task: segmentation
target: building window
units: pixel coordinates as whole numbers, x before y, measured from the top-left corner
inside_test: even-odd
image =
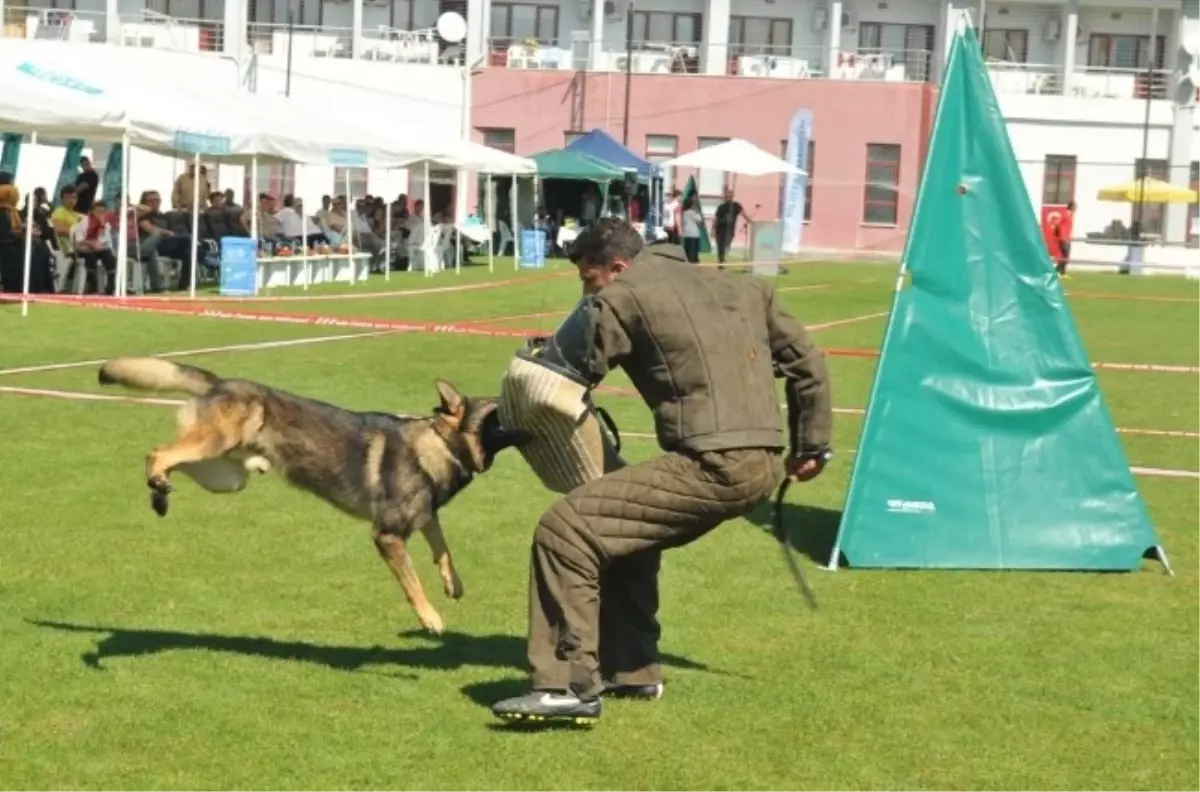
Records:
[[[1045,157],[1042,205],[1065,205],[1073,201],[1075,196],[1076,167],[1077,163],[1075,156],[1057,155],[1052,154]]]
[[[726,181],[727,175],[726,171],[699,169],[696,176],[698,194],[702,197],[723,197],[726,189]],[[728,138],[698,138],[698,149],[702,149],[720,144],[728,141]]]
[[[365,197],[369,191],[368,182],[368,169],[360,167],[334,167],[332,195],[348,194],[348,200],[353,201]],[[347,193],[347,177],[349,181],[349,193]]]
[[[675,182],[673,168],[660,164],[678,156],[678,137],[673,135],[646,135],[646,160],[659,166],[662,179],[662,188],[665,195],[669,195],[675,188]]]
[[[809,138],[807,145],[807,155],[806,164],[807,176],[805,188],[804,222],[810,222],[813,202],[813,188],[815,149],[815,142]],[[785,205],[787,175],[780,175],[779,214],[782,218]],[[781,143],[781,158],[788,160],[788,142],[785,138]]]
[[[260,164],[257,169],[257,189],[259,193],[266,193],[272,195],[282,205],[282,197],[294,193],[295,183],[295,165],[291,163],[279,163],[277,164]],[[252,196],[252,182],[250,169],[246,168],[244,179],[244,187],[243,191],[245,198],[244,207],[249,207],[257,205],[257,196]],[[209,168],[210,180],[215,169]]]
[[[1092,33],[1088,42],[1088,68],[1094,70],[1131,72],[1136,71],[1134,75],[1133,99],[1145,99],[1148,91],[1152,93],[1152,98],[1167,98],[1169,75],[1164,71],[1165,57],[1165,37],[1157,35],[1154,50],[1153,75],[1145,73],[1150,63],[1151,40],[1149,36],[1100,34]]]
[[[483,145],[511,154],[516,154],[515,139],[515,130],[511,128],[484,128],[480,130],[483,135]]]
[[[635,11],[633,17],[633,43],[636,48],[649,43],[666,44],[699,44],[701,39],[701,14],[686,13]]]
[[[859,54],[878,54],[890,56],[891,63],[905,65],[905,79],[911,81],[925,81],[931,78],[931,60],[935,34],[935,25],[920,25],[864,22],[859,25]]]
[[[896,225],[898,217],[898,194],[901,146],[893,144],[868,144],[866,156],[866,184],[864,194],[863,223],[886,225]]]
[[[1163,233],[1166,204],[1144,202],[1141,209],[1141,234],[1146,235],[1159,235]],[[1137,159],[1135,163],[1134,179],[1138,180],[1146,176],[1163,181],[1169,180],[1167,160],[1145,160]],[[1138,217],[1138,207],[1136,201],[1131,206],[1131,225]]]
[[[792,20],[787,18],[772,18],[733,16],[730,20],[728,40],[728,52],[730,58],[749,55],[768,55],[789,58],[792,54]]]
[[[539,43],[548,44],[554,43],[558,37],[559,17],[559,7],[555,5],[545,5],[514,3],[493,3],[491,7],[490,34],[494,46],[502,48],[521,43],[529,39],[536,39]]]
[[[564,134],[564,146],[567,146],[586,135],[587,133],[579,131],[566,131]]]
[[[982,42],[983,55],[986,60],[991,60],[1012,63],[1027,63],[1028,49],[1028,31],[1023,29],[985,29]]]

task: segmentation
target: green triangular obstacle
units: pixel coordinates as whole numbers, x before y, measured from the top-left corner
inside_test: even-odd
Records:
[[[973,31],[968,29],[955,38],[943,83],[930,148],[902,263],[912,280],[895,295],[830,567],[836,566],[840,552],[851,567],[1116,570],[1136,569],[1151,548],[1165,561],[1040,234]]]

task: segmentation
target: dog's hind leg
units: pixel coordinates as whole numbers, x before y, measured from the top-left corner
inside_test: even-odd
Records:
[[[374,532],[374,541],[377,549],[402,587],[407,600],[424,628],[435,634],[441,634],[444,628],[443,620],[427,599],[413,565],[405,537],[398,531],[376,521]]]
[[[437,516],[436,515],[420,529],[432,549],[434,562],[438,566],[444,585],[446,595],[454,599],[459,599],[463,594],[463,586],[456,569]]]

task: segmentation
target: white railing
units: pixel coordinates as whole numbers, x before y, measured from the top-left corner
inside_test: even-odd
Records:
[[[1148,92],[1151,99],[1167,99],[1172,81],[1172,74],[1164,69],[1155,71],[1088,67],[1078,67],[1068,75],[1061,65],[1031,64],[992,61],[987,64],[991,80],[996,91],[1003,94],[1064,95],[1082,98],[1146,99]]]

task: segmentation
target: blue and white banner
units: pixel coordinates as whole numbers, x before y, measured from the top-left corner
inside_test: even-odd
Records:
[[[801,109],[796,112],[790,123],[786,156],[788,162],[804,171],[803,173],[787,173],[784,194],[784,205],[781,212],[782,230],[781,250],[785,253],[798,253],[800,249],[804,221],[806,192],[809,176],[808,149],[812,134],[813,115],[811,110]]]

